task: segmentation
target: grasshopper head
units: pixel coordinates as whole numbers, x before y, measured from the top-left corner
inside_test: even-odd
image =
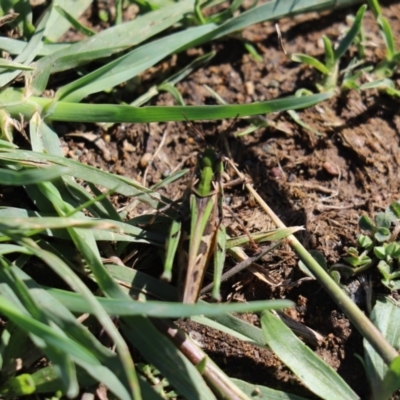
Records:
[[[220,179],[219,178],[221,170],[221,159],[219,155],[213,150],[211,148],[207,148],[202,155],[198,162],[197,169],[198,183],[196,191],[201,197],[209,196],[214,189],[213,182]]]

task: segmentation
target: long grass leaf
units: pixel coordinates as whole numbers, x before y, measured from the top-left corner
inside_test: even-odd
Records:
[[[381,299],[378,299],[373,309],[370,317],[372,321],[379,329],[385,337],[395,348],[399,348],[400,338],[400,326],[398,322],[400,321],[400,309],[399,305],[389,298],[385,298]],[[384,378],[387,373],[389,368],[383,359],[379,355],[367,340],[364,339],[365,360],[366,370],[373,394],[373,399],[384,399],[389,398],[391,393],[388,393],[387,389],[383,385]]]
[[[185,45],[189,41],[194,41],[208,33],[213,27],[208,25],[184,30],[162,38],[140,47],[121,57],[69,84],[59,89],[56,94],[56,99],[74,103],[80,101],[89,95],[115,86],[136,76]]]
[[[17,171],[9,170],[0,168],[0,184],[4,185],[13,186],[18,186],[34,184],[39,182],[48,181],[52,180],[61,176],[64,174],[68,173],[68,168],[62,167],[54,167],[50,168],[47,167],[43,168],[33,168]]]
[[[81,41],[41,59],[37,64],[37,68],[33,78],[32,87],[35,88],[36,93],[41,93],[45,86],[42,81],[48,82],[49,74],[71,69],[97,59],[106,57],[138,44],[161,32],[180,20],[184,14],[190,10],[193,4],[193,0],[184,0],[161,9],[138,17],[133,20],[105,30],[92,37]]]
[[[122,316],[145,315],[152,317],[169,318],[178,318],[189,317],[195,315],[202,315],[213,316],[221,314],[236,312],[238,313],[262,311],[268,309],[281,309],[293,306],[292,301],[284,300],[256,301],[248,303],[239,303],[211,304],[203,302],[189,305],[178,302],[174,303],[151,301],[145,303],[132,301],[128,302],[124,300],[112,299],[98,298],[99,302],[109,314]],[[71,311],[81,313],[90,312],[89,308],[82,300],[81,296],[74,293],[53,289],[48,289],[48,292],[55,296],[61,302]]]
[[[366,5],[361,6],[356,15],[356,17],[350,29],[345,36],[341,41],[337,49],[334,50],[334,58],[337,63],[342,56],[347,50],[354,41],[355,38],[362,26],[363,17],[368,6]]]
[[[14,39],[6,37],[0,37],[0,49],[1,49],[13,55],[17,55],[21,53],[24,49],[26,47],[26,43],[21,40]],[[47,43],[42,45],[42,47],[38,50],[37,55],[42,57],[47,56],[55,52],[67,48],[72,44],[66,43],[55,43],[51,44]]]
[[[266,310],[261,319],[262,330],[266,343],[275,353],[296,375],[309,389],[323,399],[331,399],[335,398],[348,399],[357,399],[359,398],[334,370],[309,349],[304,343],[300,341],[286,325],[278,318]]]
[[[309,107],[332,97],[333,92],[329,92],[298,97],[294,96],[261,102],[257,102],[249,104],[233,105],[195,106],[158,107],[152,106],[139,108],[130,106],[106,104],[82,104],[59,102],[50,108],[46,118],[53,121],[108,122],[124,122],[139,123],[193,120],[213,120],[249,116]],[[19,116],[19,112],[27,118],[30,118],[36,107],[33,102],[36,102],[44,108],[51,105],[48,99],[31,98],[31,104],[19,104],[19,106],[8,106],[7,110],[14,116]]]

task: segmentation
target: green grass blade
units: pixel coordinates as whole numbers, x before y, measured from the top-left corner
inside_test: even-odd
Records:
[[[197,120],[211,120],[249,116],[282,111],[292,109],[297,109],[309,107],[332,97],[332,92],[323,93],[300,97],[294,96],[273,100],[240,105],[194,106],[182,107],[178,106],[174,107],[143,107],[139,108],[123,105],[101,104],[81,104],[58,102],[49,112],[47,116],[48,120],[56,121],[103,122],[125,122],[140,123],[174,121]],[[30,118],[36,107],[33,102],[46,106],[50,104],[48,99],[33,98],[31,104],[19,104],[19,106],[7,106],[8,111],[13,115],[23,114],[26,118]]]
[[[266,343],[275,353],[301,380],[312,392],[324,399],[331,399],[335,398],[348,399],[358,399],[358,397],[334,370],[322,360],[294,335],[292,331],[278,318],[274,316],[269,312],[264,312],[261,321],[262,330]]]
[[[185,30],[162,38],[140,47],[73,82],[59,89],[56,94],[56,99],[74,103],[78,102],[89,95],[117,85],[138,75],[164,58],[178,50],[190,41],[196,40],[201,37],[213,27],[207,26],[202,26]]]
[[[389,366],[388,370],[384,377],[382,384],[382,391],[380,395],[384,398],[386,393],[389,399],[390,395],[395,393],[400,387],[400,356],[399,356],[393,360],[393,361]]]
[[[226,23],[220,26],[213,24],[204,25],[173,34],[141,47],[129,54],[60,89],[56,97],[71,102],[77,102],[88,95],[114,86],[135,76],[173,52],[179,51],[220,37],[244,28],[249,25],[259,22],[276,18],[301,11],[306,7],[302,1],[296,2],[296,5],[288,4],[282,7],[280,1],[272,1],[265,5],[251,9],[230,20]],[[320,1],[321,5],[328,2]]]
[[[116,377],[116,374],[121,375],[122,367],[115,353],[102,345],[92,334],[88,329],[77,321],[74,315],[69,312],[66,308],[37,284],[26,273],[15,267],[15,274],[28,285],[31,295],[40,306],[42,310],[45,310],[47,316],[63,331],[68,333],[69,337],[92,351],[104,368],[99,368],[96,372],[100,375],[95,375],[91,374],[97,381],[106,384],[109,389],[119,396],[129,398],[128,392],[121,382],[121,376]]]
[[[165,243],[165,236],[156,232],[147,231],[128,223],[104,219],[98,220],[83,216],[82,217],[70,218],[50,217],[37,211],[8,207],[0,207],[0,217],[2,220],[4,230],[8,228],[14,232],[13,228],[19,228],[22,233],[24,225],[29,230],[34,229],[35,233],[47,230],[43,234],[56,238],[65,239],[70,238],[63,228],[70,227],[75,227],[93,229],[93,234],[96,241],[121,241],[153,244],[161,247]]]
[[[397,348],[400,341],[400,328],[399,324],[400,316],[400,306],[387,297],[382,299],[378,299],[374,307],[370,316],[371,320],[379,329],[388,341],[390,343],[396,348]],[[384,386],[383,384],[384,378],[388,372],[389,368],[385,362],[373,348],[368,341],[364,339],[365,361],[367,375],[375,398],[378,399],[385,399],[390,397],[393,386]]]
[[[32,87],[35,88],[35,93],[40,93],[46,86],[50,74],[53,73],[71,69],[97,59],[111,56],[111,55],[138,44],[161,32],[180,20],[185,13],[190,11],[193,0],[185,0],[171,5],[162,9],[139,16],[133,20],[113,27],[105,30],[92,37],[69,46],[61,50],[39,60],[37,64],[36,72],[33,77]]]
[[[32,150],[43,153],[48,153],[62,157],[63,157],[62,149],[60,145],[60,141],[59,137],[43,120],[37,112],[32,116],[29,122],[29,131],[31,143]]]
[[[9,70],[28,71],[32,71],[35,69],[34,68],[29,66],[1,58],[0,59],[0,68],[5,70]]]
[[[336,62],[334,55],[333,46],[331,41],[328,37],[324,35],[322,38],[323,40],[325,52],[325,66],[327,67],[329,71],[329,75],[334,73]]]
[[[357,13],[353,24],[350,29],[345,36],[341,41],[338,47],[334,52],[334,58],[336,62],[340,59],[354,41],[362,26],[362,22],[367,6],[363,4],[360,8]]]
[[[395,47],[393,35],[392,30],[387,20],[382,16],[384,15],[380,15],[377,20],[379,27],[380,27],[381,33],[386,44],[387,56],[386,56],[389,61],[393,59],[393,55],[395,54]]]
[[[87,230],[72,228],[67,228],[75,246],[83,256],[87,264],[90,268],[99,286],[105,294],[111,297],[119,297],[125,299],[130,299],[109,275],[103,265],[101,259],[93,234]],[[85,293],[86,298],[90,301],[96,316],[103,327],[115,344],[119,356],[124,369],[129,387],[131,393],[135,399],[140,399],[141,397],[134,365],[125,342],[105,311],[98,303],[83,282],[76,282],[80,289],[81,293]],[[73,211],[72,207],[67,203],[62,200],[58,191],[53,185],[46,183],[41,183],[40,189],[52,203],[60,216],[66,215]]]
[[[5,37],[0,37],[0,49],[1,49],[13,55],[20,55],[26,46],[26,42],[22,42],[24,41]],[[55,52],[66,48],[71,45],[67,43],[55,43],[53,44],[42,44],[41,48],[37,51],[37,56],[47,56]]]
[[[177,251],[181,235],[182,223],[180,220],[173,220],[171,224],[169,234],[167,238],[166,243],[165,257],[164,270],[161,279],[170,282],[172,279],[172,271],[176,253]]]
[[[273,0],[256,7],[252,8],[242,13],[238,16],[229,20],[221,25],[210,35],[202,39],[202,43],[214,39],[227,35],[234,32],[239,31],[248,26],[270,20],[276,20],[280,18],[287,17],[301,13],[319,11],[332,8],[332,6],[338,7],[349,6],[352,4],[356,4],[361,2],[361,0],[315,0],[311,2],[308,0],[284,1],[280,0]],[[196,45],[199,43],[191,43],[190,46]]]
[[[52,267],[57,269],[57,273],[61,274],[64,279],[68,276],[70,285],[73,277],[73,285],[75,290],[82,294],[86,302],[91,305],[92,311],[103,327],[115,343],[119,351],[119,356],[129,383],[129,389],[130,393],[128,398],[133,395],[136,400],[142,398],[138,392],[137,380],[135,377],[135,371],[126,345],[110,318],[102,307],[98,303],[93,295],[81,280],[75,276],[75,274],[59,259],[55,259],[52,253],[41,251],[36,251],[37,255],[41,257],[49,266],[52,261]],[[88,258],[89,247],[93,249],[93,243],[90,242],[89,235],[82,235],[82,232],[77,229],[70,229],[71,237],[77,242],[75,235],[80,235],[82,240],[82,246],[78,247],[83,253]],[[94,267],[92,262],[90,265],[93,271],[98,266],[98,262]],[[106,282],[107,276],[105,275],[101,278]],[[95,256],[88,261],[95,262]],[[120,353],[123,349],[125,353]],[[100,369],[96,374],[100,374]],[[99,369],[105,368],[98,366]],[[60,265],[63,267],[61,271]]]
[[[34,168],[17,171],[9,170],[0,168],[0,184],[4,185],[15,186],[28,185],[36,183],[45,181],[49,181],[62,176],[64,174],[68,173],[68,168],[62,167],[54,167],[50,168],[46,167],[44,168]]]
[[[3,162],[7,164],[14,163],[21,165],[25,164],[29,166],[36,165],[39,167],[47,164],[49,166],[60,166],[67,167],[71,176],[97,185],[109,189],[126,196],[136,196],[139,200],[144,202],[157,209],[160,203],[160,196],[136,182],[127,178],[115,175],[109,173],[80,163],[73,160],[51,155],[16,149],[0,149],[0,166]],[[162,207],[167,203],[162,203]]]
[[[246,303],[229,303],[213,304],[204,302],[200,302],[195,304],[171,303],[163,301],[149,301],[145,303],[141,302],[101,298],[96,298],[106,311],[112,315],[126,316],[145,315],[150,317],[169,318],[183,318],[198,315],[214,316],[229,313],[236,313],[257,312],[269,309],[282,309],[294,306],[292,302],[288,300],[279,300],[257,301]],[[90,312],[90,308],[83,300],[81,295],[74,293],[50,288],[46,290],[73,313],[83,313]]]
[[[306,54],[295,53],[290,56],[291,60],[297,62],[306,64],[311,66],[316,69],[323,74],[328,75],[330,74],[330,69],[317,59],[311,56],[306,55]]]
[[[81,33],[86,36],[90,37],[96,34],[96,32],[86,27],[77,20],[73,15],[68,12],[63,8],[55,4],[54,8],[61,16],[65,18],[76,31]]]

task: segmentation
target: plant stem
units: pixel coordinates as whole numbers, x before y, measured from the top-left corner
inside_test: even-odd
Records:
[[[368,341],[382,358],[388,366],[398,355],[396,350],[390,345],[382,334],[378,329],[366,316],[335,282],[329,275],[310,254],[298,240],[294,235],[290,235],[287,239],[291,247],[295,250],[302,260],[309,268],[320,283],[331,297],[342,310],[356,328]],[[279,228],[287,228],[284,224],[255,190],[250,183],[246,183],[246,188],[254,197],[259,204],[270,217],[274,223]],[[244,175],[234,166],[238,176],[244,179]]]

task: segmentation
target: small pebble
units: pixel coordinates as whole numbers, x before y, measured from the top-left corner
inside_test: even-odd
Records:
[[[281,168],[277,167],[273,167],[270,171],[270,175],[274,178],[277,179],[281,178],[284,174]]]
[[[150,153],[146,153],[141,157],[140,161],[140,165],[142,168],[146,168],[148,165],[152,157],[152,154]]]
[[[328,161],[326,161],[323,165],[324,170],[329,174],[333,176],[338,176],[339,174],[339,170],[337,166]]]
[[[245,90],[247,95],[252,96],[254,93],[254,86],[253,82],[249,81],[246,81],[244,87],[245,85]]]

